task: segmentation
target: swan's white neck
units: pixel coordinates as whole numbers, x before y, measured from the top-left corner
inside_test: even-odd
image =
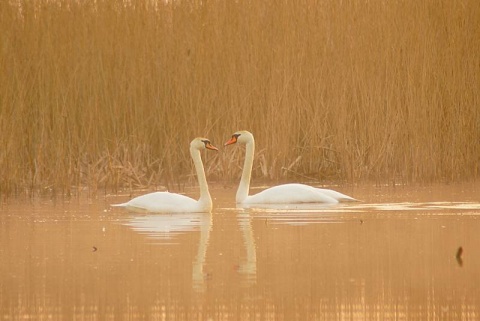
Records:
[[[199,205],[202,209],[206,209],[211,210],[212,206],[212,202],[207,183],[203,163],[202,163],[200,151],[196,148],[190,146],[190,153],[193,160],[200,189],[200,197],[198,201]]]
[[[246,148],[245,159],[241,179],[237,192],[236,197],[236,202],[241,203],[247,199],[249,192],[249,187],[251,178],[251,174],[253,165],[253,161],[255,146],[255,142],[253,137],[246,143]]]

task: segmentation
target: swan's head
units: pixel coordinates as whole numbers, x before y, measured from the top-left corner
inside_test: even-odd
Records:
[[[224,144],[225,146],[237,143],[247,144],[248,143],[254,141],[253,135],[249,132],[244,130],[245,131],[239,131],[235,132],[229,140]]]
[[[207,149],[214,150],[218,151],[218,148],[212,145],[209,139],[200,137],[193,139],[190,145],[191,147],[199,150]]]

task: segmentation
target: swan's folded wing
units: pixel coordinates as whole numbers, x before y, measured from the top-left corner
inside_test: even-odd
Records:
[[[244,203],[249,204],[265,204],[310,203],[328,203],[326,204],[339,203],[336,199],[322,193],[317,189],[307,185],[299,184],[285,184],[272,187],[265,190],[254,195],[248,196]]]
[[[186,196],[180,194],[165,192],[155,192],[140,196],[139,196],[125,203],[113,205],[111,206],[119,206],[134,210],[141,210],[151,212],[176,213],[183,212],[193,212],[198,206],[198,201]]]

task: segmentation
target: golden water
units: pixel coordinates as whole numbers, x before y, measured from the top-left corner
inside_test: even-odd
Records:
[[[0,207],[0,320],[341,320],[478,320],[480,315],[480,189],[478,185],[450,185],[430,187],[364,187],[336,189],[363,200],[359,203],[329,207],[286,209],[236,209],[234,203],[235,188],[211,187],[215,207],[212,214],[157,215],[130,213],[122,209],[111,209],[108,204],[127,200],[129,196],[111,196],[95,199],[10,201]],[[463,251],[460,257],[456,255],[460,246]],[[189,195],[196,196],[193,189]]]

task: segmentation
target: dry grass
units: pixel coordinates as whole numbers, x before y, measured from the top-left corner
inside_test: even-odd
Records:
[[[195,136],[206,136],[219,146],[237,129],[248,129],[256,135],[258,155],[254,177],[300,180],[304,177],[332,181],[395,180],[403,182],[458,181],[478,178],[480,162],[480,2],[476,0],[376,1],[170,1],[166,4],[152,0],[112,1],[33,0],[17,1],[0,1],[0,173],[0,192],[5,195],[36,191],[70,193],[79,188],[100,189],[166,185],[194,181],[187,143]],[[209,180],[237,180],[243,156],[240,149],[230,148],[217,154],[206,153]]]

